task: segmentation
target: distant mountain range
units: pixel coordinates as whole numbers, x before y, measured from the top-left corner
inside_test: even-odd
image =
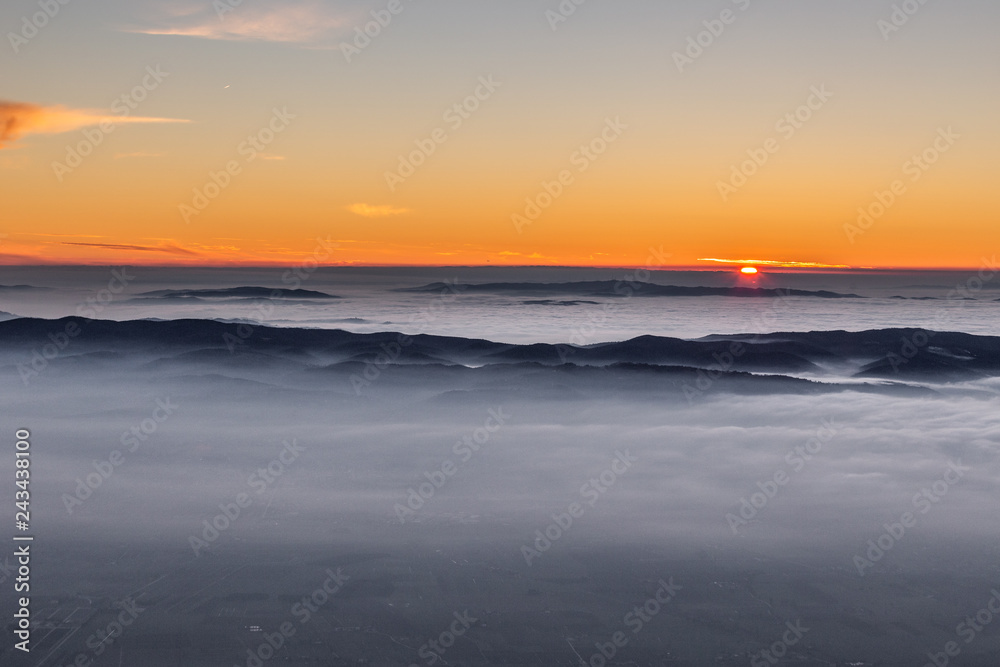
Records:
[[[240,286],[231,288],[209,289],[167,290],[160,290],[141,293],[137,296],[146,297],[177,298],[273,298],[314,299],[337,299],[341,297],[313,290],[272,288],[253,286]]]
[[[572,295],[582,297],[617,297],[634,296],[657,297],[689,297],[712,296],[748,297],[773,297],[796,296],[826,298],[867,298],[854,294],[843,294],[824,290],[818,291],[738,287],[697,287],[669,286],[650,283],[633,283],[622,281],[582,281],[558,283],[532,283],[528,282],[455,285],[436,283],[410,288],[400,288],[395,291],[410,292],[439,292],[446,289],[450,292],[503,293],[518,295]]]
[[[815,380],[871,379],[909,381],[950,382],[1000,375],[1000,338],[913,329],[889,329],[858,332],[836,331],[709,336],[695,341],[645,335],[625,341],[579,346],[548,344],[508,344],[479,339],[428,335],[407,336],[392,332],[364,334],[338,330],[279,328],[204,320],[139,320],[122,322],[68,318],[57,320],[22,318],[0,322],[0,353],[9,364],[50,341],[49,335],[75,324],[81,331],[61,357],[98,352],[231,365],[253,368],[256,364],[289,364],[300,369],[363,368],[367,364],[462,368],[480,374],[504,367],[529,365],[534,368],[614,368],[620,373],[672,369],[677,372],[699,370],[719,377],[731,374],[803,375]]]

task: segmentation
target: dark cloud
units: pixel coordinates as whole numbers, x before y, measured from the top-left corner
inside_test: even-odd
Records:
[[[175,245],[167,244],[156,246],[147,246],[127,244],[110,244],[98,243],[76,242],[62,242],[63,245],[94,247],[103,248],[113,250],[123,250],[153,252],[162,252],[172,254],[197,255],[200,253]]]

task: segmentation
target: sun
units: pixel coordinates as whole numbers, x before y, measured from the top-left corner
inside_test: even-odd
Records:
[[[759,273],[758,268],[748,266],[741,268],[741,274],[754,275]]]

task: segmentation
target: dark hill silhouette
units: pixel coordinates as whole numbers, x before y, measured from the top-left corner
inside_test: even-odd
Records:
[[[464,285],[457,288],[459,292],[492,293],[509,293],[517,295],[558,294],[573,295],[583,297],[619,297],[632,296],[693,297],[706,296],[755,297],[773,297],[796,296],[826,298],[867,298],[854,294],[843,294],[824,290],[818,291],[737,287],[693,287],[660,285],[652,283],[627,283],[619,281],[582,281],[558,283],[495,283]],[[432,293],[446,290],[450,291],[454,288],[441,282],[410,288],[401,288],[395,291]]]
[[[173,298],[221,298],[230,297],[253,298],[283,298],[306,299],[337,299],[341,297],[313,290],[272,288],[253,286],[242,286],[238,287],[213,289],[169,290],[160,290],[141,293],[137,296],[150,297]],[[281,296],[274,295],[277,291]]]
[[[107,351],[138,353],[161,358],[177,357],[209,363],[233,354],[267,355],[305,365],[381,359],[380,364],[492,366],[531,363],[544,367],[623,366],[673,366],[729,372],[824,374],[842,372],[849,366],[861,377],[910,379],[915,378],[942,381],[1000,375],[1000,338],[913,329],[892,329],[855,332],[833,331],[708,336],[695,340],[650,336],[584,346],[541,344],[520,345],[449,336],[421,335],[409,337],[393,332],[363,334],[334,329],[279,328],[195,319],[114,321],[67,318],[55,320],[20,318],[0,322],[0,351],[27,354],[52,340],[48,337],[74,323],[80,330],[67,354]]]

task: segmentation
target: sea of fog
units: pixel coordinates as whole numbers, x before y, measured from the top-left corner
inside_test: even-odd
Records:
[[[1000,282],[989,271],[948,273],[766,274],[749,283],[734,272],[654,272],[647,278],[657,285],[726,288],[740,286],[834,292],[858,297],[613,296],[464,287],[491,283],[631,281],[635,271],[582,269],[321,269],[298,276],[283,269],[20,268],[0,268],[0,427],[5,536],[14,532],[14,434],[30,431],[32,654],[0,643],[0,664],[15,667],[358,665],[505,667],[516,665],[722,665],[958,665],[994,667],[1000,647],[1000,527],[1000,338]],[[898,349],[899,331],[757,339],[729,373],[711,352],[729,340],[650,341],[613,346],[621,356],[599,359],[600,347],[578,350],[561,364],[545,345],[497,345],[454,338],[415,339],[398,365],[370,363],[396,335],[361,336],[332,331],[431,333],[512,343],[599,343],[650,334],[695,339],[714,334],[896,328],[962,331],[916,348],[901,373],[854,374]],[[241,287],[298,288],[343,298],[187,296],[175,291]],[[15,559],[12,547],[0,554],[0,612],[13,630]],[[687,363],[655,361],[656,349],[686,350]],[[257,323],[231,351],[222,343],[245,322]],[[56,323],[22,318],[92,317]],[[824,369],[804,379],[806,360]]]
[[[980,272],[764,273],[751,280],[734,271],[653,271],[610,269],[449,267],[445,268],[225,269],[0,267],[0,311],[27,317],[54,318],[77,314],[102,319],[213,319],[252,322],[284,327],[333,328],[360,333],[395,331],[456,336],[515,343],[543,342],[585,344],[622,340],[646,334],[684,338],[719,334],[822,330],[859,330],[906,327],[996,335],[1000,318],[1000,279],[986,263]],[[835,292],[864,298],[821,298],[809,296],[750,298],[719,296],[677,297],[642,296],[640,281],[688,287],[751,287]],[[611,280],[622,296],[559,295],[467,292],[467,285],[535,282],[556,283]],[[308,290],[342,297],[337,299],[298,299],[293,297],[168,299],[145,295],[150,292],[226,288],[243,286]],[[428,292],[401,291],[437,283],[448,286]]]

